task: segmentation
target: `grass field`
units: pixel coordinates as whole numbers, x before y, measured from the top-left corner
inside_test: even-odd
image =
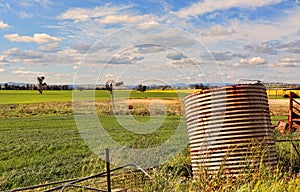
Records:
[[[95,156],[84,143],[75,125],[73,116],[67,115],[54,116],[11,118],[0,118],[0,144],[1,148],[0,167],[0,190],[10,189],[65,179],[82,177],[96,173],[105,170],[104,165],[104,161]],[[299,183],[300,179],[293,173],[299,169],[299,164],[297,164],[297,155],[290,144],[286,143],[277,144],[277,149],[281,157],[279,160],[279,168],[286,171],[276,173],[277,175],[265,172],[259,173],[255,177],[256,181],[251,184],[247,183],[247,178],[242,178],[239,185],[230,180],[225,183],[215,178],[210,180],[201,181],[208,185],[191,183],[187,186],[178,184],[180,172],[189,162],[188,156],[182,154],[167,164],[167,167],[172,167],[177,173],[171,177],[170,173],[163,167],[160,173],[162,177],[156,176],[161,185],[145,183],[145,188],[151,191],[156,190],[163,191],[168,189],[170,190],[177,186],[177,191],[184,191],[187,189],[207,189],[212,186],[212,190],[217,188],[231,190],[239,188],[251,191],[250,189],[254,189],[266,191],[273,191],[277,185],[280,190],[289,187],[292,191],[300,188]],[[109,133],[125,145],[133,146],[136,144],[143,145],[137,135],[133,135],[123,131],[111,115],[107,116],[101,116],[104,125]],[[179,117],[173,116],[169,116],[163,126],[155,135],[151,134],[148,139],[142,141],[153,144],[158,144],[165,141],[173,132],[173,127],[178,125]],[[139,120],[143,121],[146,117],[139,116]],[[168,183],[167,181],[161,178],[168,178]],[[267,190],[270,186],[272,190]]]
[[[11,104],[34,103],[44,102],[65,101],[72,101],[72,91],[49,91],[45,90],[41,96],[38,92],[34,90],[0,90],[0,104]],[[127,90],[115,90],[115,94],[117,98],[124,98],[130,95],[130,98],[172,98],[183,97],[189,94],[191,90],[181,90],[177,92],[173,91],[148,91],[141,93],[137,91]],[[99,100],[109,100],[110,96],[108,91],[104,90],[91,91],[89,90],[85,90],[81,92],[90,92],[95,93],[95,97],[92,99]]]
[[[1,132],[0,137],[1,154],[0,161],[0,190],[46,182],[65,178],[78,176],[81,171],[83,164],[93,155],[84,144],[78,133],[72,116],[61,116],[57,117],[40,117],[36,118],[32,117],[26,118],[14,118],[10,119],[4,118],[1,119],[0,128]]]
[[[104,162],[96,157],[85,144],[76,127],[73,116],[67,115],[50,117],[49,116],[39,117],[5,118],[0,118],[0,184],[0,190],[8,189],[60,180],[64,179],[80,177],[88,175],[97,172],[103,171],[104,167]],[[178,123],[180,118],[172,116],[168,117],[160,129],[154,133],[147,136],[141,141],[139,135],[124,131],[114,118],[114,116],[101,116],[103,124],[110,136],[123,145],[141,147],[144,145],[155,145],[166,141],[173,133]],[[144,121],[146,117],[137,117],[139,121]],[[99,164],[93,164],[89,161],[97,161]]]
[[[72,91],[44,91],[43,95],[38,94],[38,92],[34,90],[1,90],[0,93],[0,104],[10,104],[31,103],[45,102],[62,101],[71,101],[72,97]]]
[[[52,91],[46,90],[44,91],[43,95],[38,94],[37,90],[0,90],[0,104],[10,104],[33,103],[43,102],[66,101],[72,101],[72,91],[56,91],[50,90]],[[125,97],[130,93],[130,98],[179,98],[177,97],[183,98],[187,95],[198,90],[190,89],[185,89],[183,90],[151,90],[141,93],[137,91],[131,90],[115,90],[115,94],[120,98]],[[267,95],[268,93],[269,98],[283,98],[283,94],[289,94],[290,91],[294,92],[298,95],[300,95],[300,90],[291,90],[286,91],[282,90],[267,90]],[[91,92],[95,93],[95,100],[102,100],[109,99],[109,92],[105,90],[90,91],[84,90],[84,92]]]
[[[82,177],[103,171],[105,167],[104,161],[91,152],[81,137],[75,123],[72,113],[72,91],[45,91],[43,95],[39,95],[36,91],[6,91],[0,90],[0,191],[66,179]],[[270,172],[267,167],[263,167],[253,174],[247,174],[236,179],[228,178],[222,172],[216,177],[212,177],[204,173],[198,177],[196,181],[184,180],[182,176],[183,172],[189,171],[190,162],[187,148],[180,154],[153,173],[154,182],[144,182],[136,191],[300,191],[300,159],[290,143],[277,143],[276,147],[278,155],[278,169],[274,172]],[[163,126],[154,133],[143,136],[126,131],[118,124],[113,116],[106,113],[109,109],[109,93],[105,91],[96,91],[96,104],[97,112],[107,132],[116,140],[123,145],[134,147],[138,147],[158,145],[166,141],[172,136],[180,118],[180,102],[176,101],[177,95],[174,91],[152,91],[141,93],[133,91],[130,96],[134,105],[134,117],[137,121],[144,122],[149,120],[148,114],[142,109],[149,105],[148,99],[161,99],[167,103],[167,115]],[[276,116],[272,116],[274,125],[278,120],[287,118],[286,99],[279,102],[272,102],[270,108]],[[295,142],[295,146],[300,150],[300,142]],[[276,137],[281,139],[286,138],[276,133]],[[180,90],[180,94],[186,95],[188,92]],[[120,95],[127,95],[126,91],[120,91]]]

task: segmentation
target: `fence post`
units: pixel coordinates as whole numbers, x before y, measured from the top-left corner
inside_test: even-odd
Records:
[[[110,165],[109,154],[109,150],[108,148],[104,149],[106,150],[106,163],[107,177],[107,191],[110,192],[111,192],[111,185],[110,170]]]
[[[293,93],[291,90],[289,96],[289,109],[288,124],[289,124],[288,131],[290,132],[292,131],[293,123]]]

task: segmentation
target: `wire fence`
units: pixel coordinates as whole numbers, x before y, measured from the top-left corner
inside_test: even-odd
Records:
[[[41,191],[46,192],[55,192],[78,191],[112,191],[108,189],[107,172],[103,172],[87,177],[74,179],[70,179],[61,181],[26,187],[5,191],[6,192],[16,192],[20,191],[25,192]],[[152,180],[152,177],[147,173],[153,171],[150,169],[146,171],[133,164],[129,164],[121,167],[115,168],[111,170],[110,177],[110,182],[111,188],[115,191],[125,191],[129,189],[136,188],[145,184],[146,181]]]

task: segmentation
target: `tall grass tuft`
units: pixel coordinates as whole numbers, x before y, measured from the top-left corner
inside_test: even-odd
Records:
[[[187,191],[200,192],[215,191],[222,192],[237,191],[241,192],[256,191],[276,192],[289,191],[293,192],[296,191],[300,191],[300,173],[293,172],[287,167],[291,164],[284,164],[279,157],[278,166],[270,166],[263,161],[266,151],[262,150],[262,146],[256,145],[251,148],[251,150],[254,155],[250,157],[244,156],[250,164],[247,166],[237,174],[233,175],[229,173],[225,166],[221,166],[219,170],[214,174],[210,174],[205,167],[201,167],[198,173],[192,177],[192,173],[190,165],[190,158],[188,154],[188,149],[187,149],[173,159],[162,166],[154,168],[151,172],[152,180],[146,180],[142,186],[140,185],[131,189],[134,191],[172,191],[176,192]],[[250,162],[254,162],[259,163],[254,167]],[[282,152],[279,147],[279,154],[283,153]],[[223,165],[225,165],[226,157],[224,159]]]

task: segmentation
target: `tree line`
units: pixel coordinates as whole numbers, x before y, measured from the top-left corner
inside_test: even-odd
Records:
[[[39,90],[39,89],[38,85],[34,84],[15,85],[13,85],[5,83],[5,84],[1,86],[1,90]],[[71,89],[73,88],[68,85],[44,85],[43,90],[73,90]]]

